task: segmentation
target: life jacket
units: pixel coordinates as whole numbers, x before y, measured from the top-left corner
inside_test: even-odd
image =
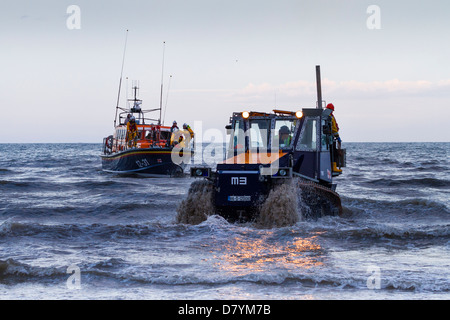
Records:
[[[286,147],[290,146],[292,137],[289,135],[284,139],[283,140],[281,135],[277,135],[274,137],[274,141],[278,141],[279,143],[279,147]]]
[[[135,122],[128,122],[127,125],[127,131],[132,132],[137,131],[137,126]]]
[[[194,133],[192,129],[191,129],[189,125],[188,124],[187,128],[186,128],[189,133],[190,133],[191,139],[194,137]]]
[[[331,114],[332,132],[333,134],[337,134],[339,130],[339,127],[335,118],[333,114]]]
[[[286,137],[288,138],[283,139],[285,140],[280,141],[280,145],[284,145],[286,147],[290,145],[291,141],[291,136],[290,135]]]

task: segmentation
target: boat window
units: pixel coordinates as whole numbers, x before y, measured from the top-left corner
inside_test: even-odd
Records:
[[[146,130],[145,133],[145,138],[148,139],[153,139],[153,131],[151,130]]]
[[[253,119],[248,123],[250,123],[249,134],[249,139],[250,148],[268,149],[269,134],[268,136],[270,125],[270,120],[262,119]]]
[[[296,124],[298,120],[281,119],[283,120],[276,120],[275,122],[274,139],[272,143],[272,147],[276,147],[277,145],[281,148],[290,148],[293,141],[293,137]]]
[[[317,150],[317,119],[310,117],[306,117],[303,123],[299,139],[296,146],[296,150],[303,151],[313,151]]]
[[[160,134],[160,139],[165,140],[169,140],[170,138],[171,133],[168,131],[161,131]]]

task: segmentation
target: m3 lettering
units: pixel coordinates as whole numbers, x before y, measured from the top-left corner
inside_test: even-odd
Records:
[[[247,177],[231,177],[231,185],[247,185]]]

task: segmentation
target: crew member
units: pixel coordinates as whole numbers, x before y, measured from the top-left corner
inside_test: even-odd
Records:
[[[179,130],[178,126],[176,121],[173,121],[173,124],[171,128],[170,129],[171,135],[170,142],[170,146],[173,146],[177,144],[178,143],[177,138],[178,134],[177,133]]]
[[[183,129],[188,131],[190,135],[191,139],[191,141],[194,137],[194,133],[192,129],[191,130],[190,126],[185,123],[183,125]]]
[[[127,124],[127,137],[128,147],[136,147],[137,139],[137,134],[138,132],[136,123],[135,118],[134,116],[131,116],[129,121]]]
[[[160,144],[161,134],[161,126],[159,125],[157,125],[153,127],[153,129],[155,132],[155,140],[154,144],[155,142],[158,146]]]
[[[329,103],[326,107],[328,109],[332,110],[331,115],[330,113],[331,121],[331,125],[333,140],[333,147],[334,159],[332,159],[333,171],[336,172],[342,172],[342,170],[337,167],[337,164],[336,159],[337,159],[340,152],[341,146],[341,139],[339,136],[339,127],[335,118],[334,114],[333,114],[335,109],[333,104]],[[336,140],[337,142],[337,148],[336,145]]]
[[[173,124],[171,128],[170,127],[170,132],[172,132],[172,133],[179,130],[178,125],[177,127],[177,122],[175,121],[173,121]]]
[[[185,134],[185,141],[184,140],[185,146],[189,148],[191,145],[194,149],[194,140],[193,142],[194,137],[194,133],[190,126],[185,123],[183,125],[183,130]],[[187,134],[191,135],[190,136],[190,139],[189,137]],[[192,144],[189,142],[192,141]]]
[[[289,128],[285,125],[279,129],[279,147],[286,147],[290,146],[291,141],[291,137]]]
[[[128,114],[124,122],[124,123],[126,126],[129,121],[132,115],[130,114]]]

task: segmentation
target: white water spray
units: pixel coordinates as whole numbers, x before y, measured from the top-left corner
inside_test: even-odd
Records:
[[[182,200],[177,209],[176,223],[180,223],[197,225],[206,220],[210,216],[215,214],[215,210],[213,202],[213,186],[210,181],[201,179],[193,182],[191,185],[186,199]]]

